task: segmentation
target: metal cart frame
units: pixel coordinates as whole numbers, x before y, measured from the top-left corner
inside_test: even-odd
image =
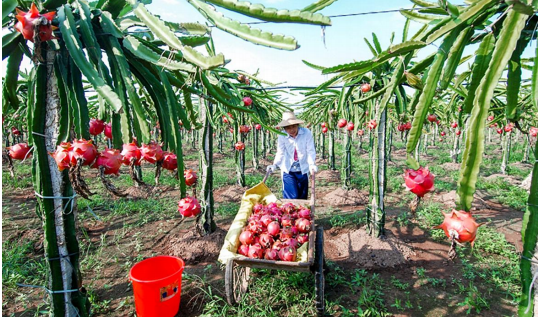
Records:
[[[311,200],[281,200],[282,203],[292,203],[298,205],[310,206],[313,217],[312,223],[314,226],[309,235],[308,257],[306,262],[296,262],[276,261],[260,259],[254,259],[242,256],[227,261],[225,273],[225,287],[226,297],[229,304],[233,305],[239,302],[248,289],[250,278],[250,268],[270,269],[301,272],[310,272],[314,274],[315,278],[315,302],[318,315],[323,317],[325,310],[324,294],[325,288],[325,276],[324,271],[325,265],[323,247],[323,227],[318,225],[314,225],[315,199],[315,174],[313,174],[311,180]],[[268,171],[261,183],[265,183],[269,175]]]

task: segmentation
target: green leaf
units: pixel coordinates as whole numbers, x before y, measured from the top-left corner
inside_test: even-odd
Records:
[[[73,32],[76,28],[76,24],[69,5],[63,5],[58,12],[58,17],[60,25],[60,29],[62,33],[65,44],[69,52],[75,63],[97,92],[100,95],[112,106],[115,112],[119,112],[122,108],[122,103],[120,99],[110,86],[107,85],[88,61],[83,52],[78,35]]]
[[[135,88],[135,84],[133,81],[133,77],[127,60],[124,54],[121,46],[117,39],[109,37],[105,40],[110,47],[109,49],[113,54],[117,62],[117,65],[124,83],[126,91],[133,108],[134,117],[133,124],[135,135],[140,142],[149,143],[151,138],[149,129],[146,120],[147,118],[143,106]],[[125,39],[123,43],[125,49]]]
[[[317,65],[316,65],[305,60],[302,60],[303,63],[312,68],[316,70],[323,71],[326,67],[321,66]]]
[[[338,82],[343,76],[343,74],[339,74],[321,84],[316,88],[311,91],[304,93],[305,96],[311,95],[315,93],[325,89],[330,86]]]
[[[415,50],[425,47],[426,43],[419,41],[408,41],[390,47],[375,58],[374,61],[379,64],[384,62],[392,58],[409,52]]]
[[[425,8],[432,7],[438,7],[438,3],[431,2],[420,0],[411,0],[411,2],[421,7],[427,7]]]
[[[302,11],[316,12],[321,10],[338,0],[319,0],[315,2],[302,9]]]
[[[84,89],[83,90],[82,76],[81,72],[76,68],[74,63],[70,62],[70,73],[71,77],[67,89],[71,92],[67,95],[70,97],[70,103],[73,110],[74,118],[74,130],[78,138],[90,139],[89,128],[89,122],[90,120],[88,112],[87,102]]]
[[[15,49],[8,58],[7,64],[7,68],[5,77],[3,85],[5,90],[5,94],[4,99],[6,99],[14,110],[17,110],[19,106],[19,101],[17,92],[18,78],[20,65],[23,58],[23,54],[20,48]]]
[[[370,50],[373,55],[373,56],[377,56],[380,52],[377,52],[376,50],[371,44],[367,38],[364,38],[365,43],[367,44]]]
[[[355,62],[336,66],[324,69],[321,74],[326,74],[339,72],[354,71],[362,71],[365,73],[371,70],[375,67],[379,65],[372,60],[367,60],[365,61]]]
[[[507,81],[507,87],[506,110],[505,114],[507,119],[514,122],[518,121],[518,114],[517,110],[521,81],[522,68],[521,67],[521,55],[528,44],[531,38],[523,33],[520,38],[508,64]],[[537,20],[531,21],[525,28],[529,30],[534,30],[537,26]]]
[[[446,36],[441,46],[435,55],[434,60],[426,76],[426,80],[424,82],[424,86],[417,105],[412,123],[412,127],[409,133],[406,148],[409,155],[413,154],[421,136],[424,122],[430,106],[431,106],[444,63],[446,61],[448,54],[450,48],[454,42],[460,30],[456,29]]]
[[[537,245],[538,237],[538,185],[538,164],[536,160],[533,168],[530,192],[527,203],[527,208],[522,220],[522,240],[523,244],[522,251],[522,255],[520,259],[520,275],[522,284],[522,288],[518,311],[518,317],[534,317],[534,307],[535,309],[533,293],[530,298],[530,288],[532,288],[533,276],[532,269],[537,267],[532,262]],[[537,161],[537,151],[538,145],[536,140],[535,147],[535,158]]]
[[[473,34],[475,30],[471,27],[469,27],[460,33],[450,50],[447,61],[443,70],[440,82],[440,90],[446,90],[453,77],[461,59],[462,54],[469,40]]]
[[[518,0],[508,0],[504,1],[509,5],[512,5],[512,9],[520,13],[530,16],[534,14],[534,8],[531,6]]]
[[[117,26],[110,13],[105,11],[103,11],[100,16],[101,22],[101,26],[109,32],[113,36],[117,38],[123,38],[123,34],[121,29]]]
[[[252,80],[255,80],[256,82],[263,83],[267,84],[271,86],[276,86],[283,83],[275,83],[264,80],[254,75],[243,71],[237,70],[236,69],[236,73],[241,74],[242,74],[248,77]],[[308,65],[309,65],[308,62],[304,61],[303,62]],[[315,65],[313,64],[312,64],[313,66]],[[324,68],[322,67],[321,67],[319,68]]]
[[[378,97],[382,95],[388,88],[386,85],[385,87],[367,96],[360,99],[354,100],[351,102],[355,104],[363,103],[367,101]]]
[[[134,12],[139,19],[144,22],[149,29],[159,38],[169,45],[169,46],[182,52],[184,59],[204,69],[210,69],[225,64],[224,56],[221,54],[215,56],[209,57],[203,55],[194,49],[190,47],[182,45],[179,40],[169,27],[166,26],[164,22],[150,13],[145,6],[136,0],[128,0],[133,7]]]
[[[160,55],[155,52],[151,49],[143,44],[137,38],[128,35],[124,39],[123,46],[136,56],[149,62],[162,67],[172,70],[181,70],[194,73],[196,69],[193,65],[168,59],[167,60],[166,55]]]
[[[434,32],[427,38],[426,42],[431,43],[442,36],[446,33],[461,25],[470,19],[479,14],[483,13],[486,8],[488,8],[497,3],[497,0],[480,0],[475,2],[467,8],[461,12],[457,19],[453,19],[440,28]]]
[[[102,11],[107,12],[109,12],[112,18],[115,19],[120,15],[120,13],[126,5],[127,4],[126,0],[105,0],[107,1],[103,4]]]
[[[432,64],[436,55],[436,52],[433,53],[422,60],[418,62],[407,71],[416,75],[420,73]]]
[[[373,31],[372,35],[373,39],[373,42],[375,46],[377,54],[376,55],[380,54],[381,52],[382,54],[382,49],[378,39],[375,33]]]
[[[440,19],[440,16],[423,14],[414,11],[408,10],[400,10],[401,14],[408,19],[421,23],[425,24],[429,24],[432,22]]]
[[[472,71],[466,71],[462,73],[456,78],[456,79],[454,83],[455,85],[455,87],[459,87],[465,79],[466,79],[470,76],[471,72]]]
[[[170,22],[166,23],[171,26],[174,25],[174,30],[177,31],[193,35],[205,35],[210,33],[211,29],[207,26],[203,24],[197,23],[178,23],[178,24]]]
[[[101,51],[92,27],[91,16],[90,9],[87,3],[83,0],[75,0],[75,3],[78,5],[79,9],[78,11],[80,16],[79,25],[79,29],[81,32],[83,42],[90,59],[95,66],[99,65],[99,61],[102,61]]]
[[[408,32],[410,23],[410,19],[406,19],[406,21],[403,28],[402,42],[408,41],[407,40],[408,36]]]
[[[267,8],[260,4],[253,4],[244,1],[230,0],[204,0],[207,2],[224,8],[228,10],[240,13],[244,15],[265,21],[276,22],[289,22],[310,24],[327,26],[331,25],[331,20],[327,17],[321,14],[314,14],[308,11],[293,10],[291,11],[283,9]]]
[[[8,15],[14,11],[17,6],[17,1],[15,0],[2,0],[2,20],[8,16]]]
[[[20,43],[22,39],[22,35],[21,33],[17,31],[13,31],[12,33],[8,33],[3,36],[2,37],[2,60],[6,59],[14,50],[18,49],[19,43]]]
[[[463,112],[467,114],[471,113],[475,96],[480,83],[488,68],[494,47],[495,40],[494,35],[491,33],[484,38],[479,47],[475,53],[475,59],[472,68],[472,72],[470,80],[467,88],[468,92],[463,104]]]
[[[219,102],[226,106],[226,107],[249,113],[254,113],[253,109],[248,109],[244,107],[237,105],[230,101],[217,90],[216,90],[214,85],[210,82],[208,78],[204,73],[205,72],[200,72],[199,74],[199,78],[200,78],[204,86],[207,90],[209,94],[213,97]]]
[[[538,56],[537,41],[536,43],[535,56],[534,58],[532,74],[531,81],[532,79],[532,88],[537,88],[539,80],[538,79]],[[534,89],[532,92],[532,99],[533,105],[537,110],[538,106],[538,94],[537,90]]]
[[[253,29],[248,25],[224,17],[222,13],[218,12],[211,6],[203,2],[196,0],[188,0],[190,4],[194,6],[201,14],[213,23],[220,29],[250,42],[265,46],[285,50],[296,50],[299,46],[296,40],[292,37],[281,35],[275,35],[269,32],[263,31],[259,29]]]
[[[504,22],[496,43],[489,66],[477,90],[470,119],[462,162],[459,177],[457,192],[458,197],[457,202],[458,209],[470,211],[480,166],[484,150],[485,129],[486,121],[494,91],[497,85],[503,71],[508,62],[520,36],[522,30],[528,17],[515,11],[510,10]]]

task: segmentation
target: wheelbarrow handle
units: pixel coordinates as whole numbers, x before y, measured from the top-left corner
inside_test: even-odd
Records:
[[[265,183],[271,173],[269,170],[268,170],[265,175],[262,182],[262,183],[266,184]]]
[[[311,211],[314,215],[315,201],[315,177],[316,173],[314,172],[312,173],[311,182]]]

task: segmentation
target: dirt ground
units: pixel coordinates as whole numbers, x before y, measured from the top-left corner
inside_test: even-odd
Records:
[[[209,236],[199,237],[194,230],[194,220],[188,220],[182,223],[179,217],[147,223],[140,229],[123,227],[133,216],[115,216],[106,223],[94,220],[87,220],[80,224],[79,237],[94,242],[115,240],[115,245],[104,245],[102,255],[110,257],[97,267],[91,268],[84,274],[85,282],[91,282],[100,300],[111,300],[105,309],[94,309],[95,316],[135,316],[133,292],[128,279],[129,268],[136,261],[156,255],[171,255],[180,257],[187,263],[183,274],[204,277],[218,295],[224,296],[224,268],[217,263],[217,258],[233,216],[216,216],[217,230]],[[399,225],[397,218],[403,211],[389,206],[387,210],[386,235],[382,238],[373,238],[367,235],[364,228],[334,227],[324,221],[324,249],[326,258],[345,270],[365,269],[376,272],[383,278],[394,278],[423,290],[421,295],[432,300],[426,309],[403,310],[401,316],[466,316],[465,310],[456,306],[449,307],[445,290],[429,286],[416,287],[418,281],[416,269],[420,267],[430,276],[450,281],[461,273],[461,267],[447,259],[449,244],[434,241],[425,231],[412,223],[404,227]],[[522,221],[522,213],[497,203],[486,194],[478,191],[474,205],[474,214],[479,223],[489,220],[518,250],[522,247],[520,229]],[[44,256],[41,220],[34,214],[17,215],[15,210],[10,210],[6,218],[10,218],[10,223],[2,228],[2,242],[12,239],[35,241],[33,255]],[[316,192],[317,202],[316,211],[329,207],[342,212],[351,212],[365,209],[368,199],[368,192],[354,189],[346,191],[336,186],[320,186]],[[204,300],[194,283],[183,283],[179,316],[197,316],[201,314]],[[22,305],[17,302],[8,302],[3,298],[2,312],[4,316],[25,316],[42,301],[45,292],[32,288],[20,288],[20,293],[30,295],[30,305]],[[235,186],[226,186],[214,190],[214,198],[216,205],[239,202],[246,188]],[[141,189],[129,188],[128,193],[133,200],[151,197],[160,198],[178,196],[178,191],[162,187],[154,188]],[[24,203],[31,208],[35,201],[33,189],[25,189],[15,194],[3,194],[2,207],[16,207]],[[491,302],[491,308],[481,312],[480,316],[514,316],[516,307],[505,302]],[[455,191],[433,195],[427,195],[425,200],[433,200],[451,209],[455,199]],[[321,171],[317,176],[321,181],[333,182],[339,179],[338,171]],[[343,305],[352,308],[357,307],[357,295],[339,299]],[[328,289],[325,294],[328,300],[342,297],[337,289]],[[385,298],[402,297],[403,291],[389,290]],[[446,164],[448,170],[459,169],[453,164]],[[132,241],[134,237],[141,239],[136,244]],[[403,201],[398,198],[392,198],[393,202]],[[189,167],[197,166],[193,160]],[[102,210],[101,216],[106,216],[107,212]]]
[[[218,291],[224,292],[224,270],[215,264],[232,217],[219,217],[217,231],[206,237],[199,237],[193,229],[193,221],[188,221],[180,225],[179,218],[144,225],[142,256],[137,256],[129,239],[139,230],[128,231],[117,247],[111,246],[105,247],[104,255],[117,255],[120,248],[123,252],[119,262],[107,262],[100,268],[85,274],[86,280],[91,280],[95,287],[102,287],[96,291],[101,300],[111,300],[109,311],[95,314],[99,316],[134,316],[132,289],[127,277],[126,269],[120,266],[122,260],[163,254],[181,257],[186,263],[185,274],[206,276],[208,282]],[[345,270],[366,269],[377,272],[384,278],[396,278],[404,282],[414,283],[418,280],[414,269],[422,266],[427,274],[450,281],[461,269],[447,259],[448,244],[435,242],[422,230],[416,226],[401,227],[395,222],[396,214],[389,209],[385,239],[369,237],[363,228],[355,229],[325,226],[324,235],[324,247],[326,259],[334,262]],[[522,213],[510,210],[495,202],[488,200],[479,200],[483,205],[475,213],[479,221],[488,217],[513,245],[521,247],[520,225]],[[35,241],[34,250],[35,255],[43,255],[43,235],[36,216],[16,216],[11,226],[3,228],[3,241],[15,238]],[[92,242],[97,242],[103,237],[114,237],[126,219],[115,218],[109,222],[88,221],[81,225]],[[186,285],[183,289],[179,316],[196,316],[201,314],[202,299],[198,290]],[[320,208],[329,201],[333,207],[345,211],[363,209],[365,202],[340,202],[336,200],[346,191],[339,189],[329,189],[319,188],[320,194],[326,194],[320,202]],[[215,190],[216,204],[237,201],[244,190],[234,185]],[[3,197],[3,205],[17,205],[24,202],[32,202],[32,189]],[[459,316],[465,313],[449,313],[443,303],[425,313],[410,312],[403,314],[413,316]],[[481,313],[482,316],[513,315],[513,306],[500,303]],[[19,316],[29,307],[5,302],[1,312],[6,316],[12,315]],[[21,288],[21,293],[32,294],[37,305],[44,292],[30,288]],[[436,302],[444,300],[444,291],[426,287]],[[449,203],[454,195],[450,193],[441,195],[441,202]],[[328,298],[337,295],[338,291],[326,291]],[[354,194],[354,198],[364,198],[366,194]],[[350,301],[352,308],[354,302],[352,297]],[[390,296],[399,292],[389,292]]]

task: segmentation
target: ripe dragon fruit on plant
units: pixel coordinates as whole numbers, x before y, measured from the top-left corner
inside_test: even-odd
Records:
[[[478,227],[482,225],[476,222],[476,221],[472,216],[470,212],[460,211],[453,209],[450,213],[446,214],[444,212],[445,217],[443,223],[433,228],[438,229],[443,229],[447,237],[451,239],[453,237],[459,243],[470,242],[472,248],[476,237]]]
[[[253,102],[251,98],[249,97],[245,97],[244,96],[243,101],[244,106],[250,106],[252,103]]]
[[[161,161],[163,158],[163,151],[158,143],[154,141],[153,141],[148,144],[143,143],[141,148],[140,148],[142,156],[143,159],[148,162],[152,164],[154,164],[157,162]]]
[[[98,155],[98,151],[92,140],[78,139],[80,140],[74,140],[72,144],[72,155],[75,159],[84,158],[82,165],[91,165],[94,161]]]
[[[31,157],[30,148],[27,143],[19,143],[6,148],[9,150],[9,155],[12,159],[19,160],[23,160],[27,157]]]
[[[181,215],[185,217],[194,217],[198,215],[201,211],[201,207],[198,201],[195,197],[194,197],[189,196],[182,199],[178,202],[178,210]]]
[[[29,11],[25,12],[17,8],[16,9],[17,13],[15,17],[18,21],[15,26],[16,30],[22,33],[24,39],[34,42],[36,37],[35,30],[38,29],[39,40],[43,42],[55,39],[53,35],[53,30],[58,28],[51,24],[56,12],[52,11],[47,13],[41,14],[33,2]]]
[[[417,170],[409,169],[406,170],[404,175],[403,175],[405,182],[404,186],[410,191],[415,194],[419,197],[423,197],[427,193],[434,190],[434,175],[425,167],[421,167]]]
[[[337,124],[338,127],[341,128],[345,127],[347,124],[348,123],[346,119],[340,119]]]
[[[121,153],[122,157],[122,161],[124,165],[130,165],[132,159],[134,159],[134,165],[139,166],[141,165],[142,155],[140,149],[137,145],[135,141],[131,142],[133,143],[123,144],[122,152]]]
[[[119,170],[121,166],[122,162],[122,156],[119,150],[107,148],[99,154],[92,168],[98,168],[102,165],[105,169],[103,174],[108,175],[114,174],[115,175],[119,175]]]
[[[167,170],[172,171],[176,170],[178,165],[177,162],[177,155],[171,152],[163,152],[163,160],[162,167]]]
[[[184,171],[184,176],[185,182],[187,186],[192,186],[192,185],[196,184],[198,178],[195,171],[191,169],[187,169],[185,170]]]
[[[112,124],[110,123],[106,123],[105,125],[104,132],[105,135],[107,137],[105,138],[112,139]]]
[[[50,154],[56,162],[60,171],[62,171],[65,169],[76,165],[76,160],[73,154],[73,148],[70,142],[61,142],[57,147],[56,152]]]
[[[237,151],[243,151],[245,148],[245,144],[242,142],[240,141],[236,143],[235,144],[234,146]]]
[[[93,118],[92,118],[89,123],[89,133],[92,135],[96,136],[100,134],[104,131],[105,127],[105,122],[101,120]]]

